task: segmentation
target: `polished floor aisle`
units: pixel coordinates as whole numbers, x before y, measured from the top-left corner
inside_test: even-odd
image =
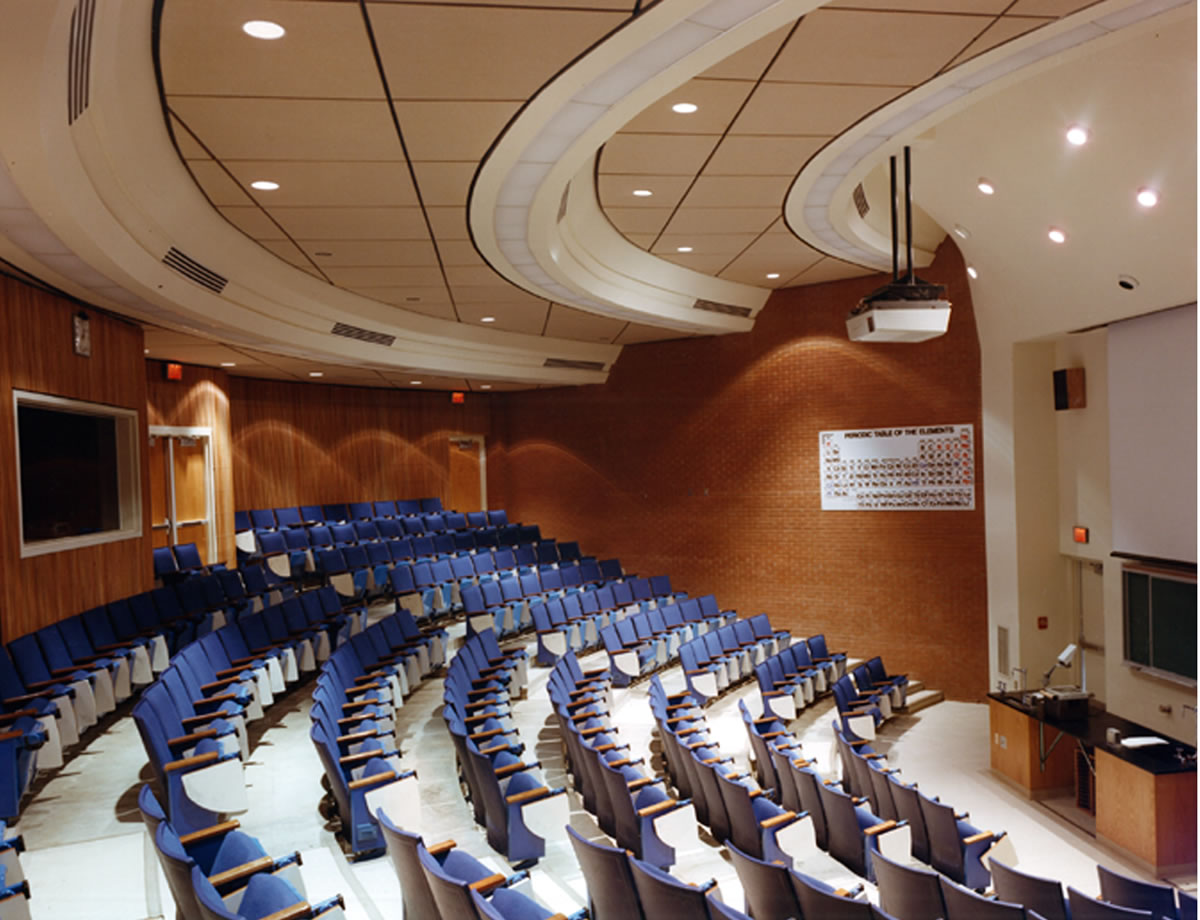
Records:
[[[137,810],[136,795],[150,771],[128,708],[55,776],[40,784],[17,826],[29,848],[22,858],[32,889],[31,909],[34,920],[135,920],[175,916],[174,905]],[[1148,876],[1045,807],[1028,801],[990,771],[988,764],[988,710],[984,704],[943,702],[912,716],[898,715],[884,727],[877,744],[907,781],[919,781],[922,790],[967,811],[976,826],[1009,833],[1021,867],[1036,874],[1052,875],[1086,892],[1097,894],[1096,862],[1147,880]],[[271,854],[301,850],[303,878],[311,900],[343,893],[349,920],[398,920],[402,915],[400,889],[386,857],[349,863],[319,811],[321,767],[308,736],[310,682],[279,700],[252,729],[252,758],[245,768],[250,807],[239,819],[243,829],[257,836]],[[405,765],[416,769],[420,778],[419,828],[428,843],[449,839],[501,871],[508,871],[502,858],[491,851],[457,785],[452,744],[440,716],[442,681],[433,677],[414,692],[398,715],[397,733]],[[548,671],[531,667],[527,697],[514,705],[514,717],[530,756],[540,760],[550,786],[569,785],[545,689]],[[533,894],[554,910],[569,913],[586,903],[585,884],[566,838],[547,842],[547,854],[530,875]],[[662,772],[661,752],[643,683],[614,693],[614,719],[633,751]],[[742,891],[727,855],[706,834],[698,833],[694,846],[681,853],[673,872],[687,882],[716,878],[722,899],[741,908]],[[737,699],[758,693],[750,683],[708,707],[708,719],[724,750],[746,767],[749,747],[737,709]],[[831,769],[831,701],[802,712],[792,727],[822,771]],[[803,865],[805,872],[839,885],[853,886],[856,877],[823,853]],[[590,837],[603,836],[572,791],[572,825]],[[669,690],[683,684],[678,666],[662,673]],[[1175,880],[1194,890],[1196,878]]]

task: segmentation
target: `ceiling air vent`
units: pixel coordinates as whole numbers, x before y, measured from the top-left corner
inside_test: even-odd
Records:
[[[88,108],[90,92],[90,60],[95,13],[95,0],[81,0],[72,12],[68,51],[69,55],[67,95],[68,99],[68,124],[72,124]]]
[[[216,293],[221,293],[228,282],[227,278],[207,268],[176,248],[172,247],[162,260],[164,264],[196,283]]]
[[[386,347],[392,346],[396,340],[395,336],[369,330],[339,322],[334,325],[331,331],[333,335],[337,335]]]
[[[865,219],[870,210],[870,206],[867,200],[863,186],[860,182],[855,188],[853,192],[853,200],[859,217]]]
[[[752,313],[750,308],[710,301],[709,300],[697,299],[693,305],[695,309],[724,314],[743,317],[748,317]]]
[[[546,358],[543,366],[547,368],[568,369],[573,369],[593,371],[603,371],[605,366],[604,362],[582,360],[551,358]]]

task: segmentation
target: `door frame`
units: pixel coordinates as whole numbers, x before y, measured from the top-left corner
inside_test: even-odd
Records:
[[[168,545],[175,545],[178,525],[175,495],[174,438],[184,438],[203,439],[206,495],[205,510],[207,526],[207,546],[206,557],[210,560],[215,559],[217,554],[215,478],[213,451],[213,429],[206,426],[173,426],[151,425],[148,430],[149,438],[162,437],[167,439],[167,453],[166,457],[167,471],[166,480],[168,492]]]
[[[454,448],[454,442],[470,440],[477,443],[480,479],[480,494],[481,510],[486,510],[488,506],[487,499],[487,476],[486,453],[486,440],[485,435],[477,433],[456,432],[449,434],[448,439]]]

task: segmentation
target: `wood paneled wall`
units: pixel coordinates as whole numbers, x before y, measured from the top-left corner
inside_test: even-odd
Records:
[[[229,375],[224,370],[188,365],[183,366],[183,381],[166,381],[164,373],[164,364],[160,361],[145,361],[148,418],[146,424],[179,427],[206,427],[212,430],[216,527],[217,533],[217,559],[231,565],[236,563],[233,520],[234,508],[234,482],[230,419]]]
[[[270,381],[236,377],[230,379],[230,395],[235,506],[240,509],[436,496],[446,500],[449,471],[450,436],[457,434],[490,434],[488,396],[468,393],[466,405],[451,405],[449,393],[395,390]]]
[[[143,501],[143,537],[25,559],[19,556],[18,485],[15,452],[15,425],[12,390],[22,389],[138,410],[142,445],[146,442],[146,388],[143,367],[143,335],[140,327],[89,309],[93,356],[81,357],[73,354],[72,317],[80,308],[69,301],[14,280],[0,276],[0,459],[0,499],[4,523],[0,531],[0,635],[3,642],[98,604],[145,590],[153,585],[148,502]],[[144,447],[140,451],[143,485],[147,480],[147,457]]]
[[[864,344],[847,341],[845,314],[883,279],[879,276],[777,291],[748,333],[626,346],[605,385],[498,394],[488,455],[489,505],[507,509],[510,519],[537,522],[546,536],[578,540],[585,553],[619,557],[628,571],[671,575],[673,585],[692,594],[714,592],[721,604],[748,615],[766,610],[774,623],[801,636],[823,631],[832,645],[859,655],[882,654],[889,671],[910,674],[958,699],[980,699],[987,688],[987,627],[982,455],[980,353],[964,264],[954,245],[945,242],[925,276],[948,284],[953,315],[947,335],[921,344]],[[818,449],[819,431],[970,422],[976,433],[976,511],[821,511]]]

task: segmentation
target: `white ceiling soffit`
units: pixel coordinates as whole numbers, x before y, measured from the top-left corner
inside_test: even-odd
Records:
[[[215,339],[343,365],[372,364],[443,375],[548,384],[600,383],[620,352],[620,347],[551,339],[468,326],[406,311],[330,286],[281,261],[231,226],[202,196],[173,147],[165,125],[151,55],[152,0],[81,0],[71,3],[28,3],[0,32],[0,257],[80,298],[142,320]],[[389,346],[331,334],[338,322],[393,338]],[[82,54],[70,54],[72,30],[90,18],[90,68]],[[173,251],[184,255],[174,263],[190,270],[187,276],[163,261]]]
[[[491,266],[514,283],[542,297],[585,310],[690,332],[719,333],[748,330],[771,292],[765,288],[719,279],[670,263],[631,244],[613,228],[595,200],[594,158],[604,143],[647,106],[721,60],[820,5],[820,0],[672,0],[654,5],[566,69],[540,91],[512,121],[483,162],[475,178],[467,213],[473,240]],[[693,308],[697,299],[734,308],[746,316]]]
[[[920,144],[920,135],[979,100],[1062,62],[1066,53],[1090,53],[1101,39],[1121,40],[1113,34],[1138,25],[1166,11],[1193,4],[1194,0],[1106,0],[980,55],[919,87],[869,115],[817,153],[797,175],[784,205],[785,222],[796,235],[818,250],[844,260],[885,271],[891,268],[891,240],[860,218],[853,201],[853,189],[891,154],[899,154],[903,144]],[[929,265],[933,253],[918,250],[913,254],[916,265]],[[918,145],[913,160],[921,157]]]

